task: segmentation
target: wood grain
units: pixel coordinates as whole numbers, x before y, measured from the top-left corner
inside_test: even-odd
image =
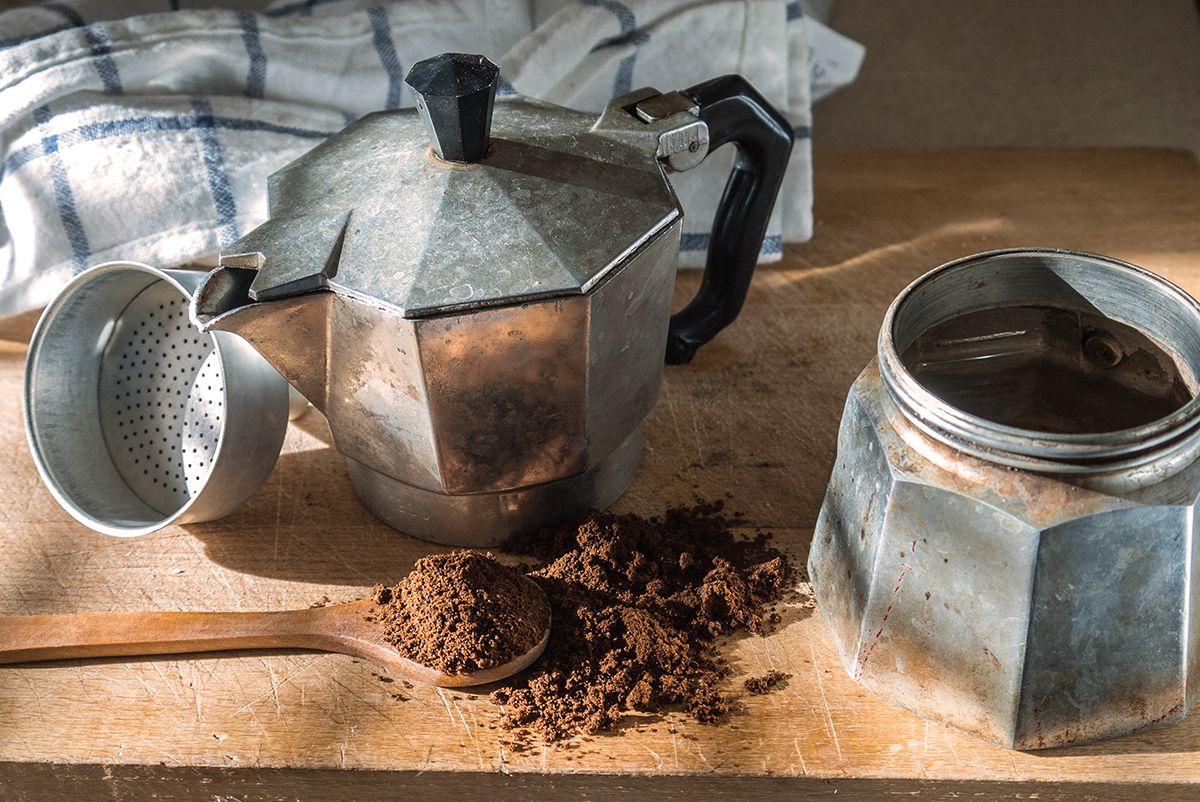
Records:
[[[0,799],[191,797],[253,799],[430,797],[477,788],[498,798],[585,793],[599,799],[702,793],[722,799],[777,794],[801,798],[871,799],[889,796],[1013,798],[1039,781],[1042,800],[1137,793],[1154,799],[1200,795],[1200,719],[1096,745],[1034,753],[1010,752],[943,728],[871,696],[848,679],[812,609],[799,602],[788,607],[782,629],[768,637],[741,637],[728,644],[736,682],[773,668],[792,675],[784,690],[745,699],[724,726],[699,726],[675,716],[633,718],[619,734],[578,740],[566,747],[515,751],[496,728],[499,711],[481,696],[381,682],[371,665],[339,654],[265,654],[0,668]],[[1095,250],[1142,264],[1200,295],[1200,169],[1188,154],[1147,151],[975,151],[912,153],[825,152],[816,161],[816,237],[756,277],[743,317],[687,367],[668,368],[661,400],[648,421],[644,465],[620,508],[654,513],[671,503],[724,495],[756,525],[771,528],[798,564],[803,562],[832,459],[845,389],[869,358],[886,304],[913,277],[951,258],[1000,246],[1041,245]],[[375,581],[393,581],[433,547],[397,534],[371,518],[355,501],[318,415],[294,424],[272,479],[244,510],[220,523],[175,528],[140,539],[113,539],[90,533],[66,517],[40,485],[27,453],[19,415],[23,348],[0,345],[0,438],[8,469],[0,474],[0,614],[39,614],[128,610],[281,609],[361,597]],[[690,273],[679,280],[680,304],[699,282]]]

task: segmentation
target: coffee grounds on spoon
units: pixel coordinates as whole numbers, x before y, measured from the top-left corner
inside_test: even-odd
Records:
[[[762,634],[769,622],[779,620],[766,606],[780,598],[787,587],[790,570],[786,556],[769,545],[766,534],[747,540],[735,536],[719,502],[668,510],[660,519],[596,512],[580,525],[547,530],[510,540],[505,550],[534,557],[540,564],[529,574],[544,590],[553,612],[551,637],[544,655],[527,671],[492,694],[492,700],[503,706],[501,727],[553,741],[616,729],[629,712],[657,713],[680,708],[702,723],[720,722],[732,705],[725,689],[729,670],[718,651],[718,638],[741,630]]]
[[[464,550],[421,557],[407,576],[392,588],[376,584],[371,595],[377,607],[371,618],[383,624],[385,640],[393,645],[404,657],[447,674],[460,675],[496,667],[528,652],[543,639],[551,611],[542,590],[518,569],[502,565],[489,555]]]

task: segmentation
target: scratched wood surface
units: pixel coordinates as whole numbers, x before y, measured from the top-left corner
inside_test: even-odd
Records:
[[[814,611],[797,602],[771,637],[743,637],[727,645],[737,677],[778,669],[792,674],[785,690],[747,699],[724,726],[699,726],[675,716],[633,719],[617,734],[518,753],[502,745],[497,710],[485,698],[382,682],[371,665],[338,655],[291,653],[0,668],[0,799],[87,798],[92,783],[116,797],[207,798],[389,798],[488,788],[495,796],[586,792],[595,798],[700,793],[730,799],[759,793],[863,799],[889,795],[1009,797],[1042,780],[1046,799],[1131,791],[1183,798],[1200,796],[1200,714],[1178,725],[1096,745],[1036,753],[1007,752],[931,723],[868,694],[847,678]],[[757,276],[742,318],[687,367],[668,368],[661,401],[648,421],[644,465],[620,508],[650,512],[695,497],[724,495],[756,525],[773,529],[795,561],[803,562],[834,452],[836,429],[847,386],[872,354],[879,321],[888,302],[911,278],[951,258],[991,248],[1022,245],[1062,246],[1104,252],[1145,265],[1200,295],[1200,169],[1189,154],[1146,151],[980,151],[912,153],[832,152],[817,157],[815,238]],[[105,539],[70,521],[41,486],[26,450],[19,409],[23,346],[0,346],[0,515],[0,613],[58,613],[113,610],[274,609],[359,597],[373,582],[395,580],[432,547],[385,528],[357,505],[319,414],[294,424],[272,479],[244,510],[218,523],[176,528],[139,539]],[[679,301],[697,286],[691,274],[680,279]]]

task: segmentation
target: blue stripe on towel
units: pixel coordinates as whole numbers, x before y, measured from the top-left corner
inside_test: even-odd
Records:
[[[323,139],[333,135],[337,131],[323,131],[284,125],[264,121],[240,118],[220,117],[213,117],[214,128],[221,129],[247,131],[261,131],[295,136],[305,138],[312,138]]]
[[[636,49],[619,63],[613,87],[613,97],[628,93],[632,87],[633,71],[637,54],[637,47],[645,43],[649,38],[647,34],[638,32],[635,15],[628,6],[616,0],[580,0],[581,4],[606,9],[616,16],[620,31],[619,35],[601,42],[595,49],[612,46],[619,46],[632,43]]]
[[[680,251],[707,251],[711,241],[711,235],[707,233],[683,233],[681,236]],[[760,256],[781,254],[783,248],[782,235],[766,235],[760,250]]]
[[[225,166],[223,151],[216,133],[216,125],[210,102],[205,97],[194,97],[191,102],[195,113],[195,126],[199,132],[203,158],[213,203],[217,215],[218,235],[218,244],[223,247],[235,241],[238,236],[236,225],[236,207]]]
[[[111,55],[111,42],[103,23],[98,22],[85,26],[84,32],[93,56],[93,63],[103,85],[105,94],[121,94],[123,89],[117,66]]]
[[[249,61],[245,93],[247,97],[261,99],[264,92],[267,62],[262,46],[259,28],[256,15],[249,11],[241,10],[236,13],[242,29],[242,37]]]
[[[72,27],[81,27],[85,25],[84,20],[74,8],[62,2],[46,2],[38,5],[43,9],[55,12],[63,16],[70,22]]]
[[[80,143],[116,137],[162,132],[183,132],[195,130],[198,126],[194,115],[179,116],[147,116],[108,121],[88,123],[57,135],[59,148],[75,146]],[[288,126],[259,120],[213,116],[212,127],[223,130],[256,131],[293,136],[309,139],[324,139],[337,132]],[[41,145],[27,145],[11,152],[0,167],[0,177],[43,155]]]
[[[385,108],[390,109],[399,107],[403,80],[402,71],[391,34],[390,24],[386,10],[382,7],[369,8],[367,12],[373,31],[374,44],[380,60],[388,76],[388,87]]]
[[[86,41],[92,53],[94,65],[106,94],[121,94],[123,89],[117,66],[111,55],[111,42],[103,23],[98,22],[88,25],[77,11],[69,5],[59,2],[42,3],[41,8],[58,13],[68,20],[67,24],[58,25],[35,34],[8,39],[0,39],[0,50],[13,47],[67,30],[83,27]]]
[[[67,30],[86,26],[85,22],[75,9],[63,2],[47,2],[39,5],[38,7],[55,12],[66,18],[68,22],[54,26],[36,33],[0,40],[0,51]],[[345,2],[345,0],[299,0],[293,3],[263,12],[266,17],[280,17],[294,15],[309,16],[315,6],[336,2]],[[169,0],[168,4],[171,11],[181,11],[179,0]]]
[[[90,246],[77,210],[74,197],[64,163],[60,154],[58,136],[49,133],[41,138],[40,147],[42,154],[50,158],[50,174],[57,210],[72,251],[73,269],[77,273],[87,268],[91,254]],[[39,128],[49,122],[51,115],[47,107],[43,106],[34,110],[33,117]]]

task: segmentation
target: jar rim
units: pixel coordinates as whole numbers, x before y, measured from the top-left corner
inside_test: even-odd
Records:
[[[989,461],[1023,469],[1057,473],[1097,473],[1137,466],[1184,447],[1195,436],[1200,436],[1200,394],[1193,385],[1191,399],[1166,416],[1133,427],[1093,433],[1061,433],[1022,428],[1000,423],[958,408],[924,386],[903,363],[897,343],[897,329],[908,304],[935,281],[945,281],[947,274],[1022,260],[1046,260],[1046,268],[1055,263],[1076,268],[1086,266],[1118,273],[1142,284],[1187,317],[1200,344],[1200,302],[1169,281],[1141,267],[1107,256],[1065,249],[1023,247],[982,252],[945,263],[911,282],[893,301],[885,315],[876,347],[883,387],[900,412],[921,430],[957,449]],[[1192,358],[1200,366],[1200,348]]]

